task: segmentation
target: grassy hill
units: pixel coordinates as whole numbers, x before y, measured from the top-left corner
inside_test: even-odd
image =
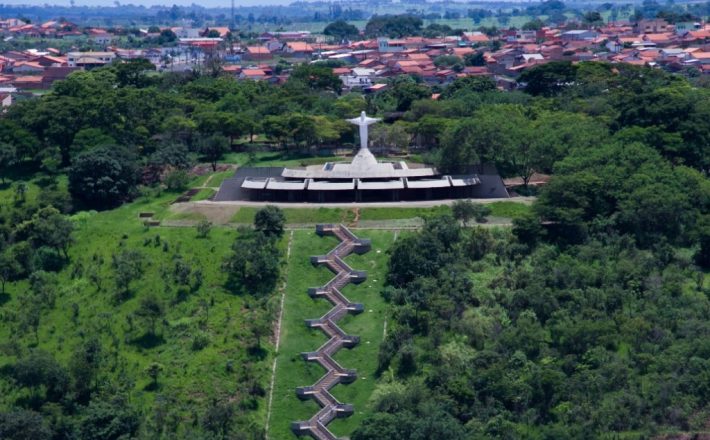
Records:
[[[219,403],[229,402],[237,409],[233,417],[238,430],[247,429],[257,434],[263,427],[270,358],[268,342],[265,337],[260,350],[254,350],[254,339],[249,326],[255,315],[271,313],[271,302],[256,300],[249,295],[235,295],[225,288],[226,275],[220,267],[238,233],[235,229],[214,228],[206,238],[199,238],[195,228],[146,227],[140,213],[154,213],[158,218],[176,196],[173,192],[142,197],[117,209],[100,213],[84,212],[74,216],[74,243],[69,249],[69,260],[58,274],[52,294],[54,305],[43,304],[36,333],[23,324],[24,299],[31,286],[27,280],[8,283],[0,302],[0,368],[7,368],[33,351],[40,350],[51,354],[61,366],[71,366],[74,352],[89,341],[99,341],[101,358],[95,394],[108,393],[107,389],[120,390],[142,416],[142,435],[159,431],[181,437],[203,423],[209,409]],[[19,402],[29,401],[39,390],[16,387],[6,375],[0,375],[0,411],[6,411]],[[126,253],[137,254],[144,272],[126,287],[117,280],[114,258]],[[157,299],[164,312],[155,320],[155,332],[149,319],[140,317],[141,303],[148,297]],[[43,190],[34,179],[29,183],[26,203],[32,203]],[[7,210],[13,202],[13,188],[7,184],[0,195]],[[155,362],[161,366],[156,384],[146,370]],[[187,286],[179,285],[177,271],[188,267]],[[46,405],[37,405],[34,409],[46,415],[52,410]]]

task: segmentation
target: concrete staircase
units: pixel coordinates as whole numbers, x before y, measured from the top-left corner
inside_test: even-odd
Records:
[[[354,271],[343,259],[351,253],[362,254],[370,251],[371,245],[370,240],[360,239],[343,225],[317,225],[316,232],[319,236],[334,235],[341,243],[325,255],[311,257],[311,262],[315,265],[324,265],[334,273],[335,277],[322,287],[309,288],[308,293],[313,298],[326,298],[334,307],[320,318],[305,320],[308,327],[321,329],[329,338],[317,351],[302,353],[303,360],[319,363],[327,372],[313,385],[296,388],[296,395],[302,399],[314,399],[322,408],[310,420],[293,422],[291,428],[296,435],[304,436],[308,435],[318,440],[338,440],[326,427],[335,417],[346,417],[352,414],[354,410],[352,405],[339,402],[330,392],[331,388],[340,383],[352,383],[357,377],[355,370],[342,368],[332,357],[340,348],[351,348],[359,344],[359,337],[347,334],[335,323],[347,313],[358,314],[364,310],[363,304],[351,303],[340,291],[349,283],[357,284],[366,280],[365,271]]]

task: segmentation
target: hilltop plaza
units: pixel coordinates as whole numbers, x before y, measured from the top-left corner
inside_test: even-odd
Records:
[[[332,202],[386,202],[412,200],[430,200],[464,198],[507,198],[508,194],[502,181],[493,166],[479,166],[462,175],[443,175],[434,168],[416,164],[410,167],[405,161],[379,162],[368,147],[368,127],[380,120],[366,116],[364,111],[359,117],[347,120],[359,127],[360,147],[351,162],[332,162],[300,168],[257,167],[239,169],[233,178],[225,180],[214,199],[216,201],[246,200],[253,201],[308,202],[316,203]]]

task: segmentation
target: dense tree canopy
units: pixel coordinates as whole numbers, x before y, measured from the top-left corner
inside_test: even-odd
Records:
[[[367,37],[382,37],[397,38],[414,35],[419,35],[423,24],[421,18],[410,15],[388,15],[380,16],[374,15],[366,24],[364,32]]]
[[[77,156],[69,172],[69,189],[74,198],[84,203],[89,207],[103,209],[118,206],[134,193],[139,178],[137,164],[131,152],[121,147],[113,146],[111,147],[98,147]]]
[[[339,20],[334,22],[327,25],[323,31],[323,34],[329,36],[337,38],[339,40],[346,40],[355,38],[359,35],[359,31],[357,27],[343,20]]]

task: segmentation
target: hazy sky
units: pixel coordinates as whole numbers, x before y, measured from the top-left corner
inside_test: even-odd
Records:
[[[170,5],[175,4],[185,6],[195,3],[207,7],[223,6],[229,7],[232,0],[124,0],[120,3],[132,3],[138,5],[152,6],[153,5]],[[69,0],[0,0],[0,4],[9,4],[13,5],[24,4],[35,4],[70,5]],[[288,4],[292,0],[235,0],[235,6],[243,5],[246,6],[261,5]],[[76,6],[112,6],[115,2],[112,0],[75,0]]]

